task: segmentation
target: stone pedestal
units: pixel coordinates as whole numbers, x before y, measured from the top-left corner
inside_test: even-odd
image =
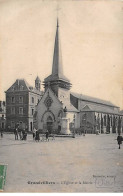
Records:
[[[103,128],[104,132],[105,134],[106,132],[106,127]]]
[[[70,134],[71,133],[69,129],[69,119],[67,117],[67,113],[64,118],[63,116],[61,119],[61,129],[60,133],[63,134]]]

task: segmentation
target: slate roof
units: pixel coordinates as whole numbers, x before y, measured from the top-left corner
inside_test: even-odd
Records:
[[[28,91],[38,94],[43,95],[43,92],[38,90],[34,87],[33,87],[24,79],[17,79],[14,83],[6,92],[14,92],[19,90],[22,91]]]
[[[109,101],[104,100],[97,98],[85,95],[72,92],[71,93],[72,95],[77,98],[81,100],[91,102],[100,104],[110,106],[119,108],[119,107],[113,104]]]
[[[52,70],[52,74],[47,77],[44,79],[44,83],[46,82],[58,80],[62,80],[66,82],[70,83],[69,79],[68,78],[64,76],[63,71],[62,56],[60,43],[59,34],[59,25],[58,20],[57,18],[57,23],[56,34],[55,39],[54,50],[53,59]]]
[[[56,81],[60,80],[70,83],[70,81],[67,77],[62,74],[63,75],[59,74],[54,75],[53,74],[49,75],[46,79],[45,77],[44,82]]]
[[[89,111],[94,112],[107,113],[111,114],[115,114],[120,115],[120,112],[116,111],[112,108],[112,109],[108,107],[104,106],[97,106],[89,104],[88,104],[82,108],[81,111],[84,112],[91,112]]]
[[[39,81],[40,82],[41,81],[39,77],[37,76],[35,81]]]
[[[78,110],[70,103],[70,99],[65,99],[63,103],[63,108],[66,106],[68,112],[79,112],[79,110]]]

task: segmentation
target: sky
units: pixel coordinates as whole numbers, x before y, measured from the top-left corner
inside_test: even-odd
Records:
[[[62,54],[63,68],[65,76],[70,79],[72,86],[71,91],[76,92],[110,101],[123,109],[123,2],[119,0],[114,1],[110,0],[85,0],[74,1],[68,0],[64,1],[34,0],[0,0],[0,99],[5,101],[5,91],[18,79],[24,78],[30,85],[34,86],[34,81],[37,75],[38,75],[43,83],[44,78],[51,74],[52,67],[53,53],[56,29],[57,15],[59,19],[59,30]],[[41,87],[43,91],[43,85]]]

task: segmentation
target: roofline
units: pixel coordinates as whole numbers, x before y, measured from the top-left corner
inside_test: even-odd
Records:
[[[92,112],[103,113],[101,114],[105,113],[108,114],[117,115],[123,116],[123,114],[121,115],[119,114],[121,113],[112,113],[99,111],[92,110],[88,111],[85,110],[85,111],[80,110],[80,112]]]
[[[61,78],[57,79],[47,81],[44,81],[47,79],[44,79],[43,84],[50,82],[61,81],[63,81],[71,85],[72,85],[72,82],[71,84],[69,80],[65,80]]]
[[[73,91],[73,94],[72,93],[71,91],[71,95],[72,95],[77,98],[78,99],[84,101],[86,101],[98,104],[106,105],[112,107],[121,108],[111,103],[111,105],[109,104],[98,102],[92,100],[91,102],[91,100],[87,100],[83,98],[75,96],[76,95],[73,95],[75,93]],[[93,98],[101,100],[98,98],[94,97]],[[82,96],[82,94],[78,94],[81,96]],[[87,96],[89,95],[85,95],[83,96]],[[107,100],[103,100],[101,101],[105,101]],[[76,92],[75,94],[77,94]],[[90,96],[90,98],[91,98],[91,97]]]
[[[73,112],[80,113],[80,111],[79,110],[75,111],[67,109],[67,112]]]
[[[32,92],[32,93],[40,95],[40,94],[37,93],[33,91],[26,89],[28,90],[22,90],[18,91],[20,90],[8,91],[4,91],[4,93],[11,93],[20,92],[18,93],[23,92]],[[43,93],[45,91],[38,91]]]
[[[63,105],[63,104],[58,98],[55,94],[49,86],[42,96],[40,100],[41,100],[47,91],[50,90],[52,94],[56,97],[60,104]],[[37,105],[40,103],[39,101]]]
[[[92,101],[84,99],[78,98],[80,100],[86,101],[98,104],[106,105],[108,105],[106,106],[121,108],[112,104],[111,105],[109,104],[102,103],[100,102]],[[97,97],[97,99],[98,99],[98,98]],[[105,101],[105,100],[104,99],[104,101]]]

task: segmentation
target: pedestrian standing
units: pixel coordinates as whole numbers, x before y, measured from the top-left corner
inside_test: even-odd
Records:
[[[40,139],[39,132],[37,129],[35,137],[35,141],[38,141],[38,143]]]
[[[22,130],[20,130],[19,133],[20,140],[22,140]]]
[[[47,129],[46,134],[46,141],[49,141],[49,131]]]
[[[16,128],[14,132],[15,136],[15,140],[18,140],[18,128]]]
[[[22,140],[27,140],[27,131],[24,129],[23,128],[22,135]]]
[[[117,135],[117,140],[119,147],[120,150],[120,146],[122,143],[122,135],[121,137],[120,132],[118,136]]]
[[[3,130],[1,130],[1,138],[3,138]]]
[[[35,127],[34,126],[33,133],[33,140],[35,140],[36,132],[37,131]]]

